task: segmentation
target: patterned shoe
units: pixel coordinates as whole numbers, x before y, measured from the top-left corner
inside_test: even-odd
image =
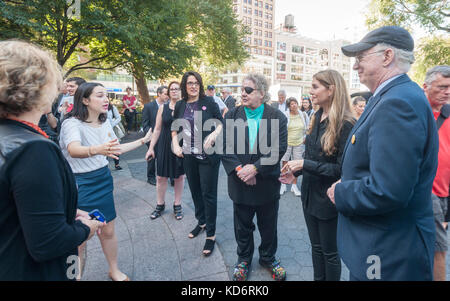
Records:
[[[240,263],[236,265],[234,270],[232,280],[235,281],[246,281],[248,277],[249,269],[249,264],[246,262],[240,262]]]
[[[282,281],[286,280],[286,272],[284,268],[280,265],[280,261],[279,260],[275,260],[271,263],[267,263],[260,260],[259,263],[264,267],[270,270],[272,274],[272,278],[276,281]]]

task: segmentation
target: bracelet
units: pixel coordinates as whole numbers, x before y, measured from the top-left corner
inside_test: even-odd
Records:
[[[88,157],[91,157],[90,149],[91,147],[90,145],[88,148]]]

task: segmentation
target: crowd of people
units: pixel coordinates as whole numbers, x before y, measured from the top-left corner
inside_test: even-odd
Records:
[[[290,185],[295,196],[300,197],[311,246],[314,281],[340,281],[342,260],[350,271],[350,280],[445,280],[450,167],[450,66],[436,66],[428,71],[422,89],[406,75],[413,62],[414,41],[407,30],[394,26],[385,26],[369,32],[360,42],[342,47],[344,55],[355,58],[354,69],[370,91],[370,97],[350,96],[344,79],[338,71],[327,69],[313,75],[309,97],[289,97],[284,89],[278,92],[278,101],[270,103],[269,84],[264,75],[248,74],[242,81],[240,105],[232,96],[229,88],[222,89],[222,99],[217,96],[213,85],[204,86],[201,75],[193,71],[186,72],[180,80],[158,88],[156,100],[145,105],[143,112],[144,137],[128,143],[119,143],[124,134],[119,111],[109,102],[105,86],[78,78],[68,78],[64,83],[56,62],[49,53],[32,44],[13,40],[0,43],[0,280],[75,280],[81,277],[80,268],[74,276],[67,273],[71,255],[81,259],[75,262],[81,268],[86,242],[97,233],[109,267],[109,277],[116,282],[131,280],[118,267],[115,225],[114,186],[107,158],[115,159],[115,169],[120,169],[119,155],[147,144],[147,182],[156,186],[156,205],[149,218],[156,219],[165,213],[165,195],[170,182],[174,187],[173,216],[178,221],[184,216],[181,197],[186,177],[195,209],[196,223],[187,235],[191,240],[206,231],[202,256],[211,256],[216,242],[217,192],[221,161],[227,176],[229,197],[232,201],[234,234],[237,244],[237,261],[231,276],[234,281],[248,280],[254,252],[254,232],[257,226],[260,235],[259,264],[269,270],[274,280],[281,281],[287,278],[286,270],[276,256],[278,244],[277,224],[280,199]],[[130,88],[123,101],[128,131],[135,127],[136,99]],[[91,218],[97,209],[105,220]],[[301,189],[296,185],[301,176]]]

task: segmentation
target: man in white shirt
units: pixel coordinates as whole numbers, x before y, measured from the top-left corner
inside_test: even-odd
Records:
[[[286,105],[286,94],[285,90],[279,90],[278,93],[278,102],[276,102],[272,103],[272,106],[278,109],[284,113],[288,110],[288,107]]]
[[[216,96],[215,90],[215,86],[213,85],[209,85],[208,84],[207,89],[205,92],[206,95],[209,96],[213,97],[215,101],[218,105],[222,116],[226,116],[225,115],[228,111],[228,109],[224,102],[219,98],[221,97]]]

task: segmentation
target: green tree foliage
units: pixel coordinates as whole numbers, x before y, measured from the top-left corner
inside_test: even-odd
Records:
[[[397,25],[409,28],[414,24],[419,24],[431,33],[438,30],[450,32],[450,2],[447,0],[373,0],[370,2],[369,13],[366,20],[367,25],[372,29],[384,25]]]
[[[430,68],[437,65],[450,65],[450,38],[443,36],[432,36],[421,39],[417,48],[416,55],[416,61],[413,65],[412,70],[412,79],[420,84],[424,82],[426,72]]]
[[[450,1],[446,0],[371,0],[369,7],[369,12],[366,18],[366,23],[370,29],[386,25],[395,25],[404,27],[411,31],[414,25],[419,25],[431,35],[421,39],[416,45],[415,53],[416,59],[412,69],[412,78],[420,84],[423,83],[426,71],[433,66],[443,64],[449,64],[450,56],[450,38],[448,34],[450,31]]]
[[[173,0],[169,1],[151,0],[80,0],[81,8],[80,18],[71,18],[68,14],[68,9],[74,2],[67,4],[67,0],[2,0],[0,4],[0,39],[19,38],[34,42],[54,52],[57,60],[66,72],[66,76],[75,71],[94,68],[104,70],[112,70],[120,66],[135,76],[139,92],[145,99],[148,94],[145,80],[163,78],[180,73],[187,68],[198,65],[199,62],[219,68],[234,62],[242,63],[247,56],[244,47],[243,37],[245,33],[232,11],[232,0]],[[86,59],[80,60],[73,58],[78,55]]]

